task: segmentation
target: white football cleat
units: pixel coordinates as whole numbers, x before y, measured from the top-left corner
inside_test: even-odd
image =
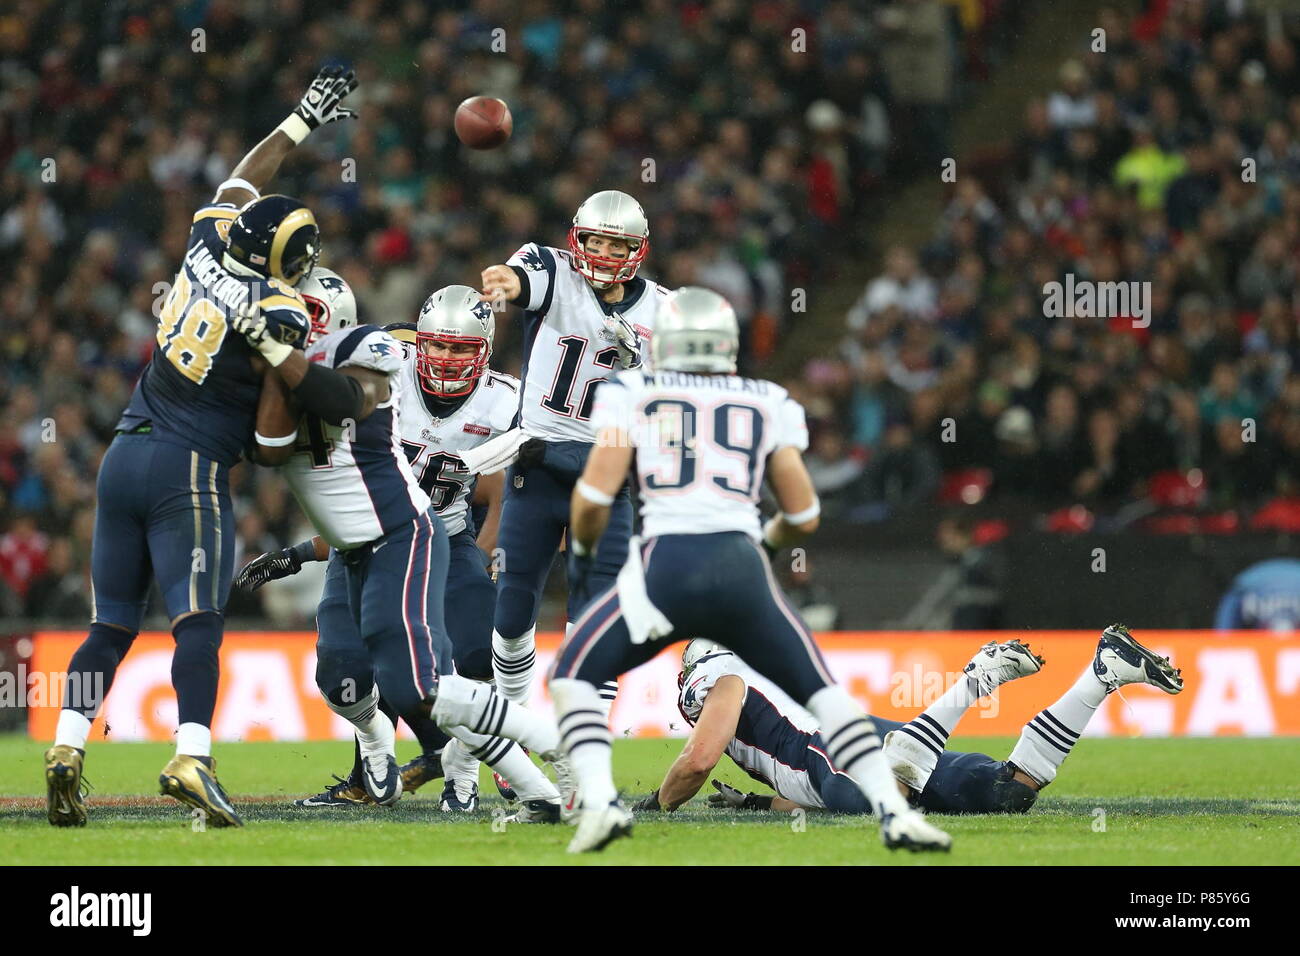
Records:
[[[363,773],[362,778],[364,789],[374,803],[383,806],[391,806],[399,800],[403,791],[401,774],[395,757],[391,754],[378,753],[367,756],[362,759]]]
[[[913,852],[930,851],[949,852],[952,842],[951,837],[945,832],[927,822],[922,812],[912,809],[894,813],[886,813],[881,820],[881,839],[885,846],[891,850],[905,848]]]
[[[1121,686],[1133,683],[1145,683],[1158,688],[1167,694],[1176,695],[1182,691],[1184,684],[1180,669],[1175,668],[1167,658],[1158,655],[1141,645],[1131,634],[1127,626],[1118,623],[1110,626],[1102,634],[1094,659],[1093,669],[1097,677],[1107,688],[1108,693]]]
[[[633,826],[633,814],[623,807],[619,801],[615,800],[606,806],[594,809],[582,808],[578,814],[577,830],[567,849],[569,853],[595,852],[604,849],[608,844],[621,837],[630,836]]]
[[[1037,673],[1044,664],[1044,658],[1034,654],[1026,644],[1018,640],[1013,640],[1002,643],[991,642],[982,646],[963,671],[966,675],[976,680],[980,696],[990,694],[1002,684],[1015,679]]]
[[[560,805],[561,819],[567,823],[572,822],[577,816],[581,809],[579,804],[577,778],[567,754],[559,750],[542,756],[553,768],[555,775],[555,784],[560,793]]]
[[[896,730],[886,734],[883,743],[883,753],[889,767],[895,778],[906,785],[918,795],[924,791],[929,779],[936,767],[939,755],[930,747],[916,739],[909,733]]]

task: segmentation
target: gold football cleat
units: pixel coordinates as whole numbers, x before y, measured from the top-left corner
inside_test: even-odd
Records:
[[[85,826],[87,822],[87,811],[82,795],[82,771],[84,755],[82,751],[69,746],[54,746],[45,752],[45,776],[47,787],[47,816],[51,825],[60,827]]]
[[[176,755],[164,768],[159,778],[160,792],[202,812],[207,822],[214,827],[242,827],[243,823],[215,776],[215,760],[209,757],[210,764],[194,756]]]

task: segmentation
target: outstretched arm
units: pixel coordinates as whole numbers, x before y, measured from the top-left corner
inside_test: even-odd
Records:
[[[318,126],[356,115],[353,111],[340,108],[339,102],[356,89],[358,82],[353,71],[344,72],[341,67],[328,67],[321,70],[313,80],[299,105],[277,128],[249,151],[237,165],[214,199],[215,203],[230,203],[241,206],[256,198],[275,176],[284,158]]]
[[[709,692],[693,731],[682,752],[670,768],[661,785],[641,806],[653,810],[645,803],[653,803],[657,808],[671,811],[690,800],[704,784],[735,735],[746,692],[744,680],[738,676],[730,674],[720,677]]]

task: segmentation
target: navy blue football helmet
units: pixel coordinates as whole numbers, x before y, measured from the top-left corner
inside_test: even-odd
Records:
[[[319,229],[313,214],[303,203],[291,197],[273,194],[258,198],[242,208],[231,224],[227,240],[227,253],[234,261],[264,277],[279,279],[295,287],[310,274],[320,255],[320,240]]]

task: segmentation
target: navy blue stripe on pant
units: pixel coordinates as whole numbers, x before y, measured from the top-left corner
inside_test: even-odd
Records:
[[[369,545],[339,553],[339,559],[345,567],[348,606],[355,626],[370,657],[380,693],[402,716],[418,713],[420,703],[433,691],[435,674],[452,672],[453,657],[444,622],[444,596],[450,547],[442,523],[432,508],[422,515]]]
[[[92,548],[92,581],[95,621],[137,632],[146,608],[151,580],[156,578],[170,619],[198,611],[222,612],[228,600],[234,565],[235,533],[227,467],[184,446],[143,434],[117,436],[105,454],[97,479],[96,523]]]
[[[673,633],[662,641],[631,644],[615,586],[598,595],[581,615],[570,638],[562,646],[551,674],[553,678],[576,678],[599,686],[642,664],[667,645],[697,637],[715,641],[732,650],[801,705],[833,681],[807,627],[786,600],[772,574],[766,556],[752,539],[740,532],[691,535],[666,535],[648,540],[643,549],[648,596],[673,625]]]

